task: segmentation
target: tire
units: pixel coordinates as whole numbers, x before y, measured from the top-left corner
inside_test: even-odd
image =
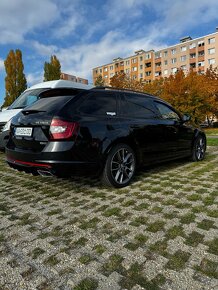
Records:
[[[106,186],[119,188],[127,186],[131,181],[135,173],[136,165],[136,159],[135,154],[131,147],[125,144],[118,144],[113,147],[110,151],[107,157],[105,165],[102,176],[102,183]]]
[[[195,138],[193,146],[192,151],[191,160],[194,161],[194,162],[203,160],[205,156],[206,146],[206,140],[204,136],[201,135]]]

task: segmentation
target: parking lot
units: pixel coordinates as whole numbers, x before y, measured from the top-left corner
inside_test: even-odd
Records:
[[[139,172],[131,185],[123,189],[109,189],[102,187],[97,178],[77,177],[70,179],[63,179],[36,177],[10,169],[4,162],[5,155],[0,152],[0,213],[1,217],[0,230],[0,289],[36,289],[40,290],[65,289],[87,290],[92,289],[110,290],[123,289],[179,289],[218,289],[218,212],[217,208],[218,194],[218,147],[208,147],[206,159],[202,162],[194,163],[183,160],[144,169]]]

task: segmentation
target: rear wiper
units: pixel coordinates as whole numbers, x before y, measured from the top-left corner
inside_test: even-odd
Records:
[[[21,106],[19,107],[14,107],[9,109],[21,109],[25,108],[25,106]]]
[[[21,112],[25,115],[33,114],[41,112],[47,112],[43,110],[24,110]]]

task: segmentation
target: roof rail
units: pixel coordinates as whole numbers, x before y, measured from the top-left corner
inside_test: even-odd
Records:
[[[95,86],[97,87],[93,87],[91,90],[99,89],[108,90],[124,91],[128,92],[137,93],[148,95],[154,96],[148,93],[134,90],[122,88],[119,88],[107,86]]]

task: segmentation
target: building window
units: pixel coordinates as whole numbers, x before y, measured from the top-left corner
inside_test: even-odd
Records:
[[[146,53],[145,55],[145,59],[150,59],[151,58],[151,54],[150,53]]]
[[[200,61],[202,62],[198,62],[198,66],[204,66],[204,61]]]
[[[151,62],[147,63],[146,62],[145,67],[151,67]]]
[[[137,71],[137,67],[135,66],[136,67],[132,67],[132,71]]]
[[[161,56],[161,52],[156,52],[155,55],[155,59],[162,57]]]
[[[157,62],[159,63],[155,63],[155,67],[161,67],[161,62]]]
[[[171,48],[171,53],[172,55],[176,54],[176,48],[172,49]]]
[[[211,38],[208,39],[208,44],[212,44],[215,43],[215,37]]]
[[[215,48],[210,48],[212,49],[208,49],[208,54],[214,54],[215,52]]]
[[[127,60],[126,63],[126,65],[130,65],[130,60]]]
[[[181,61],[182,62],[186,61],[186,55],[184,55],[180,57]]]
[[[104,78],[108,78],[108,75],[105,75]]]
[[[190,44],[189,48],[192,49],[196,47],[196,43],[191,43],[193,44]]]
[[[202,40],[203,41],[198,41],[198,45],[199,47],[204,46],[204,41]]]
[[[149,71],[145,72],[146,77],[147,76],[150,76],[151,75],[151,71]]]
[[[187,47],[186,46],[182,46],[181,48],[181,52],[183,52],[187,50]]]
[[[140,73],[140,78],[143,78],[143,73]]]
[[[186,65],[182,65],[181,68],[183,71],[187,69]]]
[[[166,59],[164,62],[164,65],[167,65],[168,63],[168,61]]]
[[[191,55],[190,53],[190,58],[196,58],[196,53],[192,53]]]
[[[171,71],[174,75],[177,71],[177,68],[175,67],[171,69]]]
[[[210,65],[216,64],[215,63],[215,59],[214,58],[212,59],[208,59],[209,66]]]
[[[130,69],[129,68],[125,70],[125,73],[128,74],[130,73]]]
[[[138,79],[137,78],[137,76],[133,75],[132,78],[134,80]]]
[[[167,75],[168,74],[168,70],[166,68],[164,71],[164,75]]]
[[[97,68],[95,71],[96,75],[98,72]]]
[[[140,65],[140,69],[143,69],[143,65]]]
[[[114,73],[110,73],[110,77],[113,77],[114,75]]]
[[[100,73],[102,73],[102,69],[100,69]]]
[[[110,70],[113,70],[113,66],[110,66]]]
[[[137,61],[136,57],[135,59],[134,57],[132,60],[132,63],[136,63]]]
[[[205,55],[204,50],[199,52],[198,53],[199,58],[200,57]]]
[[[140,61],[143,61],[143,56],[140,56]]]
[[[108,68],[106,66],[104,69],[104,72],[107,72],[108,70]]]
[[[156,77],[161,75],[161,72],[155,72],[155,77]]]
[[[168,53],[168,51],[164,51],[164,57],[167,57]]]
[[[172,64],[176,63],[177,59],[176,58],[172,58],[174,59],[171,59],[171,62]]]

